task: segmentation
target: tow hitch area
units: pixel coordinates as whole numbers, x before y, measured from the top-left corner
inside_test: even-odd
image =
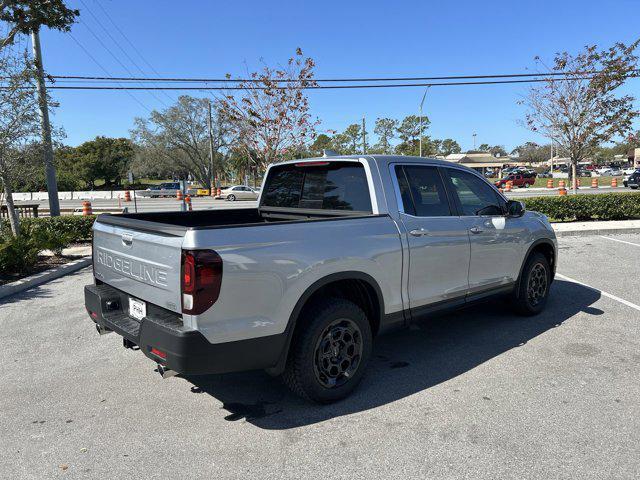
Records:
[[[157,364],[157,370],[163,379],[169,378],[174,376],[177,375],[177,372],[166,367],[160,364]]]
[[[123,346],[128,349],[131,349],[135,351],[140,349],[138,345],[135,343],[125,338],[123,338]]]

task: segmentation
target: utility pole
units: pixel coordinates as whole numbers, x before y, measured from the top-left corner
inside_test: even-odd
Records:
[[[473,136],[473,148],[475,152],[476,149],[476,139],[477,133],[474,132],[472,136]]]
[[[362,142],[363,154],[366,154],[366,134],[365,117],[363,117],[362,120]]]
[[[211,102],[208,98],[208,114],[207,121],[209,140],[209,149],[210,163],[209,167],[210,187],[210,193],[212,193],[215,187],[214,182],[215,175],[214,168],[214,152],[213,143],[212,120],[212,111]]]
[[[31,32],[33,56],[36,68],[38,101],[40,112],[42,144],[49,204],[50,216],[60,216],[60,211],[55,166],[53,160],[53,152],[46,90],[39,33],[38,29]]]
[[[422,147],[423,127],[423,119],[422,121],[423,113],[423,106],[426,96],[429,87],[427,87],[423,95],[422,99],[420,103],[419,114],[419,156],[422,157]]]

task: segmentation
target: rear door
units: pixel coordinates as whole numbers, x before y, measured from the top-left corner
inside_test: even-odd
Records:
[[[97,221],[94,225],[94,246],[93,251],[94,273],[97,279],[127,293],[136,298],[144,300],[178,313],[181,311],[180,284],[181,258],[183,237],[135,230],[101,223]]]
[[[447,178],[449,190],[453,192],[457,209],[469,235],[471,250],[469,273],[469,294],[479,293],[510,284],[516,280],[519,270],[522,254],[525,223],[522,218],[512,218],[505,215],[506,203],[494,188],[478,175],[461,169],[448,167],[444,169]]]
[[[405,165],[392,165],[392,175],[397,183],[398,203],[401,207],[400,218],[404,227],[409,249],[408,294],[412,317],[428,312],[436,304],[458,299],[463,303],[468,286],[468,272],[470,256],[470,248],[466,225],[454,212],[451,199],[448,195],[439,168],[434,166],[409,164]]]

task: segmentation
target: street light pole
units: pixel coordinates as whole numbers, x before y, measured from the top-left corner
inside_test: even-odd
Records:
[[[472,136],[473,136],[473,148],[475,152],[476,149],[476,139],[477,133],[474,132]]]
[[[426,87],[425,91],[421,100],[419,110],[419,156],[422,157],[422,147],[423,127],[423,119],[422,121],[423,114],[423,106],[429,87]]]
[[[50,216],[60,216],[60,211],[55,168],[53,158],[53,151],[46,90],[39,33],[38,29],[31,32],[33,54],[37,77],[37,90],[41,124],[41,132],[43,148],[43,154],[48,195]]]

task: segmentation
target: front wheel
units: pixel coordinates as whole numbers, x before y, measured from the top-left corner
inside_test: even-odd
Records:
[[[320,403],[330,403],[347,397],[360,382],[369,359],[372,345],[372,334],[369,322],[364,312],[356,305],[348,300],[333,298],[305,309],[304,315],[297,322],[304,322],[294,338],[286,368],[282,379],[292,391],[303,398]]]
[[[229,196],[228,194],[227,200],[230,201],[235,201],[236,199],[235,195],[231,194]]]
[[[551,280],[551,268],[547,259],[542,253],[533,253],[527,260],[523,269],[518,288],[514,295],[512,300],[517,313],[528,316],[535,315],[541,312],[545,307],[548,297]]]

